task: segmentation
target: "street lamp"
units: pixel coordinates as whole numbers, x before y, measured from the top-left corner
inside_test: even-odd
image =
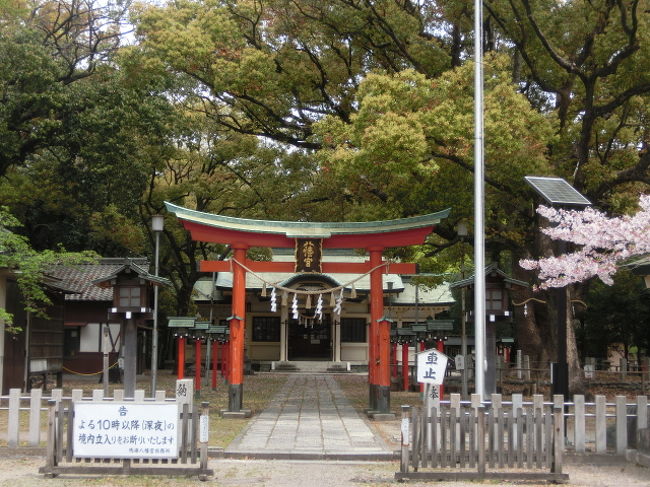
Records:
[[[557,363],[553,365],[552,373],[553,377],[553,394],[562,394],[567,400],[569,396],[569,390],[567,354],[567,287],[556,288],[557,312]],[[549,205],[557,207],[569,207],[581,209],[591,205],[590,201],[581,194],[566,181],[561,178],[525,176],[526,181]],[[559,240],[558,251],[559,256],[566,253],[566,241]]]
[[[158,286],[154,286],[153,328],[152,345],[151,370],[151,393],[152,397],[155,397],[157,382],[157,368],[158,346]],[[159,272],[159,246],[160,234],[163,230],[164,226],[164,219],[163,215],[153,215],[151,221],[151,228],[155,235],[154,275],[158,278]]]

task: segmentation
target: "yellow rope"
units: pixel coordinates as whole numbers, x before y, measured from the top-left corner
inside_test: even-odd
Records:
[[[249,273],[254,276],[265,284],[276,289],[295,294],[308,295],[326,294],[340,290],[350,286],[364,277],[370,274],[374,271],[382,267],[390,267],[390,262],[383,263],[371,269],[367,272],[352,280],[347,283],[331,288],[313,291],[294,289],[280,286],[276,283],[269,282],[240,262],[233,258],[231,261],[236,263]]]
[[[64,366],[63,369],[68,372],[77,375],[85,376],[89,376],[98,375],[103,373],[103,370],[98,372],[92,373],[83,373],[75,371],[69,369]],[[116,362],[108,367],[109,369],[117,365],[119,363],[117,362]]]

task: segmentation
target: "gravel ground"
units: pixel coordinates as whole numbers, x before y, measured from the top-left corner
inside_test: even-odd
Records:
[[[345,487],[349,486],[364,487],[397,485],[393,478],[394,473],[398,467],[398,463],[376,463],[281,461],[220,460],[211,460],[210,466],[215,472],[215,477],[204,484],[195,479],[139,476],[102,478],[82,475],[68,475],[46,480],[37,470],[44,463],[42,459],[34,457],[10,457],[0,454],[0,487],[57,487],[64,486],[77,487],[108,486],[112,487],[187,486],[189,482],[204,485],[230,487],[285,487],[289,486],[324,487]],[[620,462],[615,464],[566,464],[564,471],[570,475],[570,487],[650,487],[650,469]],[[403,484],[415,487],[429,485],[440,487],[473,487],[503,485],[510,486],[534,486],[547,484],[491,481],[487,483],[471,482],[442,482],[433,484],[410,482]]]

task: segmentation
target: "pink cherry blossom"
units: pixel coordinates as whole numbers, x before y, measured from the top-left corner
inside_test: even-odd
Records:
[[[609,286],[613,282],[612,277],[616,272],[619,264],[632,257],[650,253],[650,195],[640,195],[639,211],[632,216],[609,217],[600,211],[590,208],[581,211],[558,209],[541,206],[536,211],[548,219],[553,225],[540,230],[552,239],[565,241],[578,246],[577,250],[555,257],[542,258],[538,260],[526,259],[518,262],[525,270],[538,270],[538,276],[541,282],[539,288],[563,287],[574,282],[581,282],[596,276]]]

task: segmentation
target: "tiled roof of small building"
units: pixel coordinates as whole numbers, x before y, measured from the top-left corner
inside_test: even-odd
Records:
[[[123,258],[105,258],[94,264],[82,264],[71,266],[55,266],[48,270],[48,274],[62,281],[67,287],[79,291],[75,294],[66,294],[65,299],[69,301],[113,301],[113,292],[112,288],[103,288],[97,285],[93,284],[93,281],[105,278],[113,274],[123,267],[127,260]],[[131,259],[133,262],[144,269],[148,269],[148,261],[144,258]]]

